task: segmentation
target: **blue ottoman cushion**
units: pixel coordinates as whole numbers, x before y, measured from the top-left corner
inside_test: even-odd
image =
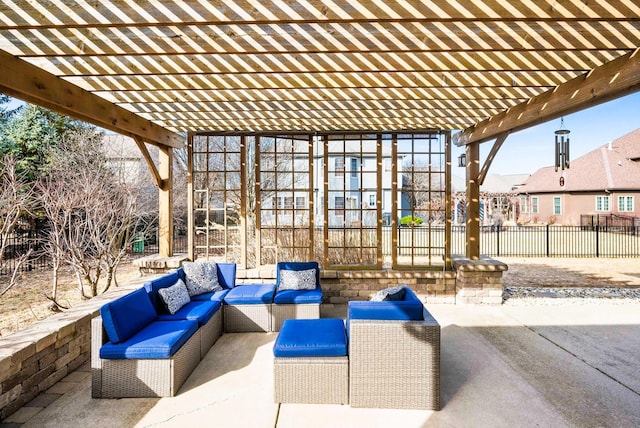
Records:
[[[176,321],[154,321],[125,341],[116,344],[109,342],[103,345],[100,350],[100,358],[107,359],[154,359],[169,358],[175,354],[181,347],[198,329],[197,321],[183,320]]]
[[[313,290],[279,290],[275,295],[273,302],[277,304],[318,304],[322,303],[322,291],[320,287]]]
[[[231,305],[262,304],[268,304],[272,303],[275,289],[275,284],[249,284],[247,285],[238,285],[229,291],[224,298],[224,303]]]
[[[347,339],[343,320],[335,318],[322,318],[320,319],[289,319],[284,321],[273,348],[274,357],[323,357],[347,356]]]
[[[160,321],[189,320],[197,321],[200,326],[201,326],[207,323],[221,306],[221,302],[211,301],[191,301],[180,309],[173,315],[166,313],[158,314],[157,320]]]

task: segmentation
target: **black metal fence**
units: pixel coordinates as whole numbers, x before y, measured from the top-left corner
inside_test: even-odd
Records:
[[[613,226],[611,222],[601,225],[596,222],[577,226],[558,226],[554,225],[511,227],[481,227],[480,249],[481,255],[495,257],[608,257],[614,258],[631,257],[640,257],[640,225]],[[21,266],[21,272],[50,268],[49,259],[39,251],[40,232],[33,231],[17,234],[9,238],[4,259],[0,267],[0,276],[12,273],[21,256],[31,251],[31,255]],[[147,236],[136,241],[128,251],[131,257],[135,258],[158,253],[157,236]],[[464,254],[466,228],[462,226],[453,226],[451,252],[455,254]],[[404,234],[411,233],[413,242],[419,247],[422,233],[426,235],[427,229],[416,228],[410,231],[403,228],[398,228],[398,242],[405,242]],[[187,235],[180,233],[174,235],[174,253],[187,253]],[[391,233],[392,229],[385,227],[383,231],[383,242],[390,245],[383,245],[383,253],[390,253]],[[444,227],[438,231],[431,229],[430,242],[437,242],[439,234],[443,246],[444,240]]]
[[[614,226],[610,224],[605,227],[596,224],[592,226],[557,226],[553,225],[500,228],[485,227],[481,228],[480,251],[482,255],[497,257],[608,257],[614,258],[629,257],[640,257],[640,226]],[[454,226],[452,233],[452,254],[465,254],[465,226]]]
[[[0,275],[12,274],[20,261],[27,256],[20,266],[20,271],[25,272],[40,269],[44,269],[49,267],[49,263],[48,259],[40,255],[40,240],[41,232],[37,230],[32,230],[28,231],[20,232],[10,235],[7,239],[4,256],[0,266]],[[0,245],[2,245],[3,236],[0,236]]]

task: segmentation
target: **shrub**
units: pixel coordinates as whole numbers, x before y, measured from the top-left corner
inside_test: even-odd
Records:
[[[419,225],[423,223],[423,219],[419,217],[415,216],[408,215],[403,217],[400,220],[400,225],[403,226],[415,225]]]

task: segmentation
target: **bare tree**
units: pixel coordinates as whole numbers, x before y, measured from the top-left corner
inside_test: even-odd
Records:
[[[7,271],[8,264],[5,258],[9,244],[15,235],[16,226],[21,218],[32,211],[35,205],[35,198],[33,188],[27,181],[16,172],[16,163],[14,159],[10,157],[5,157],[0,166],[0,271]],[[7,291],[15,285],[17,273],[26,260],[31,256],[33,250],[29,249],[25,254],[18,255],[16,260],[8,283],[0,284],[0,296],[4,295]]]
[[[115,276],[119,264],[132,244],[145,213],[139,210],[139,185],[119,182],[108,166],[108,162],[100,149],[101,134],[90,130],[67,133],[52,156],[50,171],[39,187],[41,203],[50,223],[46,248],[53,261],[54,269],[51,300],[55,302],[57,286],[57,270],[63,263],[72,267],[78,281],[78,288],[83,298],[89,298],[105,292],[113,282],[117,283]],[[99,284],[102,278],[106,284],[100,289]]]

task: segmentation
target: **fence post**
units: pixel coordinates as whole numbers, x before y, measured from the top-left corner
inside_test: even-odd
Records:
[[[549,257],[550,255],[550,228],[548,223],[546,226],[546,257]]]
[[[496,249],[497,255],[499,258],[500,254],[500,231],[501,227],[499,226],[497,226],[496,241]]]
[[[596,233],[596,238],[595,242],[596,248],[596,257],[599,257],[599,231],[600,229],[599,224],[597,224],[595,229]]]

